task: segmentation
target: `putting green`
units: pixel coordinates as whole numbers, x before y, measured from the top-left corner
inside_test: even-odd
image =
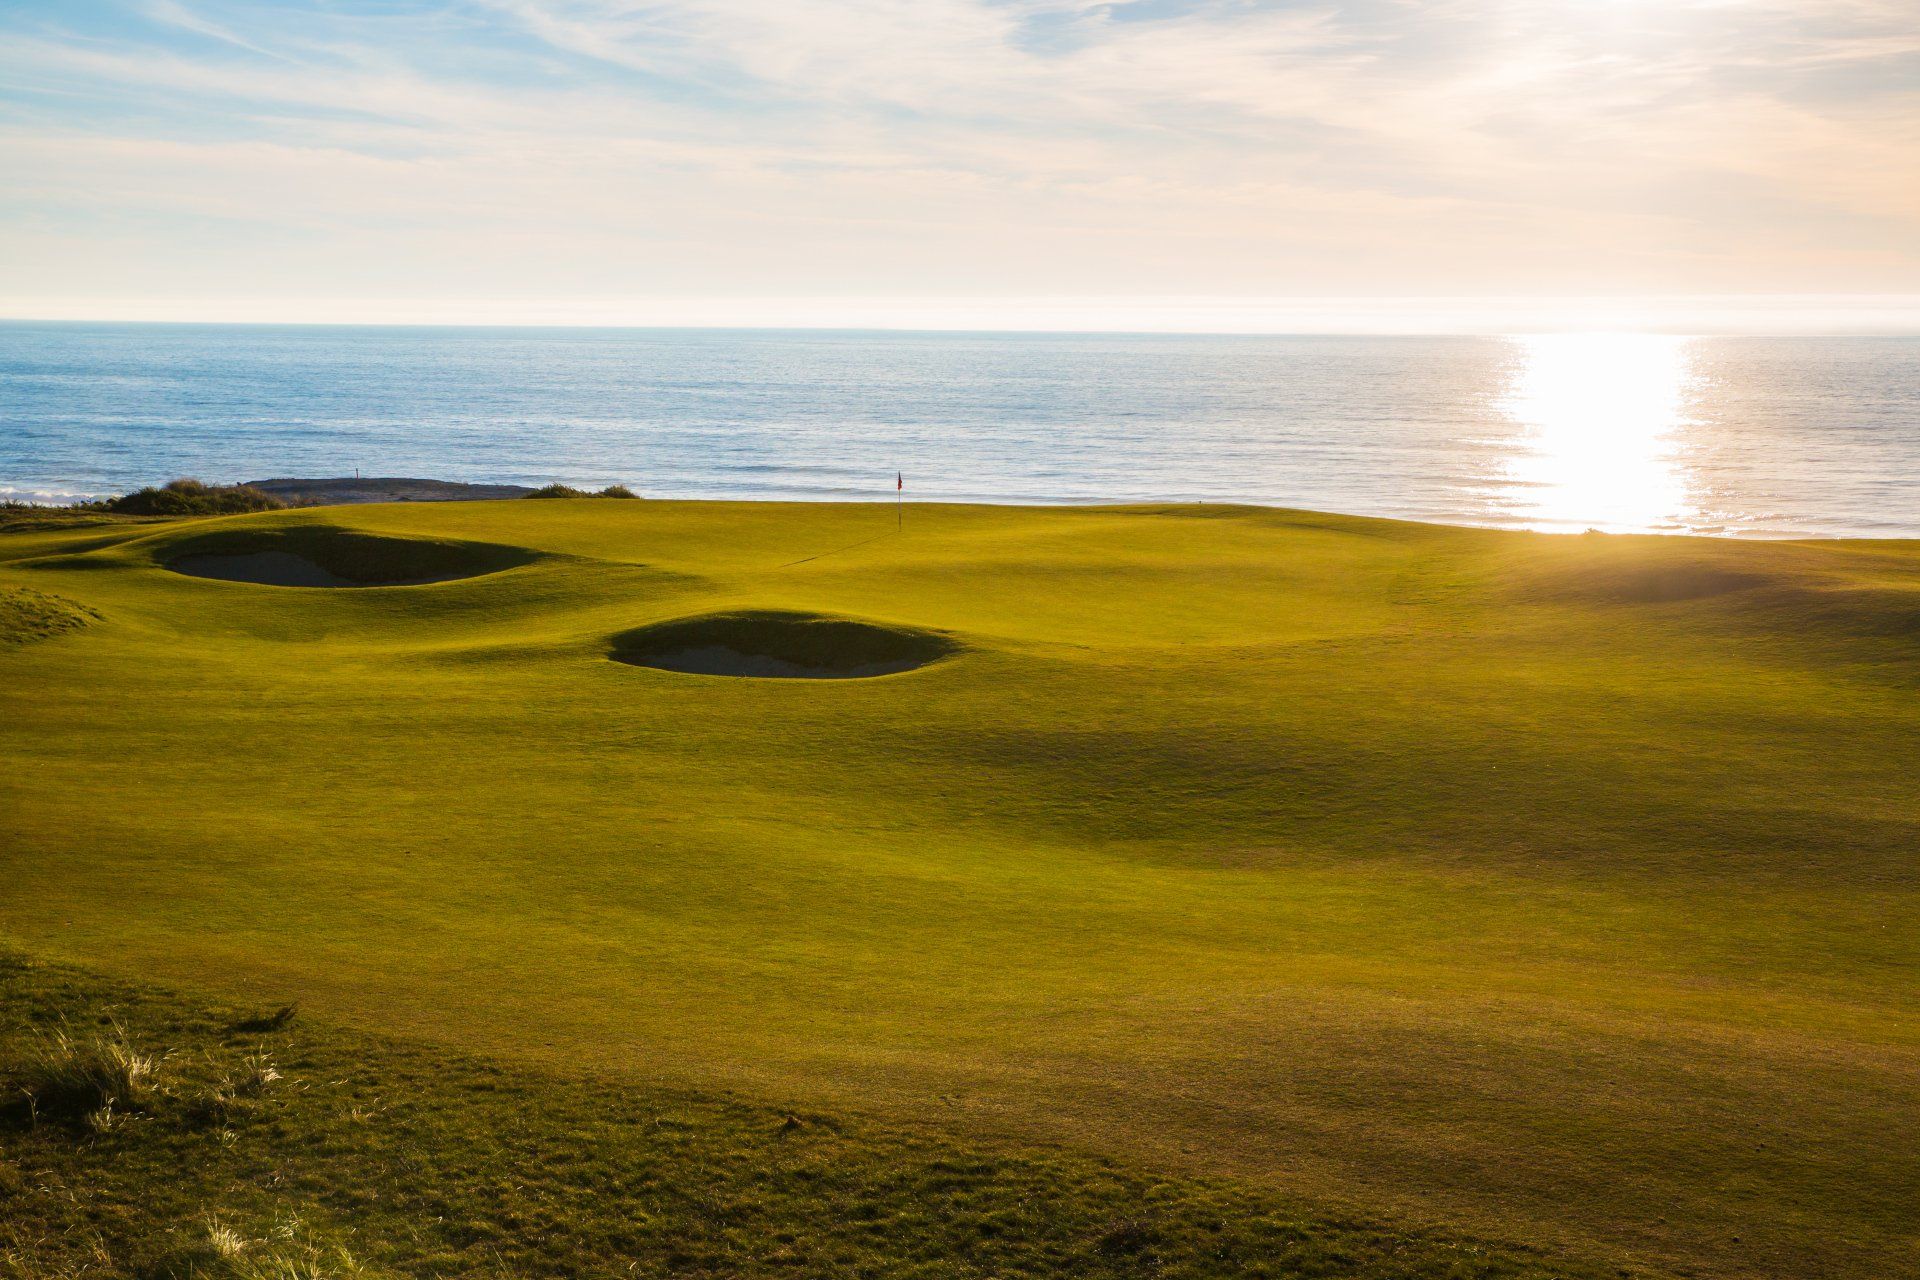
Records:
[[[961,1130],[1032,1135],[1552,1248],[1708,1275],[1884,1277],[1914,1270],[1920,1185],[1920,910],[1920,546],[1521,535],[1242,508],[907,508],[904,533],[874,506],[555,501],[376,506],[0,535],[0,580],[99,614],[0,651],[0,930],[44,953],[229,995],[299,1000],[315,1012],[500,1057],[929,1119]],[[796,614],[942,640],[939,661],[872,680],[711,679],[606,659],[658,623]],[[482,576],[371,591],[303,590],[187,577],[161,567],[191,549],[344,538],[489,549]]]

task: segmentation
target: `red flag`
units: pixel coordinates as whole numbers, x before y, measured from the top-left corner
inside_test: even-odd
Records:
[[[897,490],[903,490],[904,486],[903,473],[897,473],[896,486]]]

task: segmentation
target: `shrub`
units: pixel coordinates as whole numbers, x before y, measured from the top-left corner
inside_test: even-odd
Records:
[[[591,492],[555,482],[525,495],[529,498],[542,499],[578,499],[589,498],[634,499],[639,496],[625,485],[610,485],[597,492]]]
[[[213,486],[189,477],[175,480],[160,488],[149,487],[103,503],[106,510],[120,514],[167,516],[220,515],[283,509],[286,504],[275,497],[245,485]]]

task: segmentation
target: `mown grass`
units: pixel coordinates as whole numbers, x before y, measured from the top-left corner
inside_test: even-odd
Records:
[[[1920,1113],[1920,781],[1920,551],[1908,543],[1787,544],[1506,534],[1243,508],[1009,509],[878,507],[556,500],[344,508],[0,536],[0,582],[58,593],[101,614],[88,628],[0,652],[0,926],[41,952],[385,1033],[521,1070],[933,1128],[962,1145],[1002,1136],[1105,1153],[1129,1167],[1635,1266],[1716,1275],[1877,1279],[1919,1270],[1920,1152],[1906,1139]],[[874,681],[723,680],[608,662],[615,637],[674,621],[775,610],[952,638],[951,659]],[[189,578],[159,568],[178,548],[229,530],[237,537],[359,537],[522,549],[513,570],[417,588],[313,592]]]
[[[139,1119],[86,1138],[12,1114],[0,1118],[0,1276],[276,1280],[449,1276],[1229,1277],[1339,1277],[1343,1280],[1581,1280],[1611,1273],[1473,1239],[1410,1231],[1360,1217],[1317,1215],[1279,1199],[1204,1180],[1161,1178],[1070,1150],[951,1140],[934,1129],[586,1078],[556,1077],[305,1023],[260,1035],[234,1032],[231,1015],[164,992],[112,983],[0,951],[0,1075],[37,1079],[46,1028],[103,1021],[113,1042],[165,1047],[166,1068]],[[268,1058],[287,1063],[287,1074],[261,1072]]]

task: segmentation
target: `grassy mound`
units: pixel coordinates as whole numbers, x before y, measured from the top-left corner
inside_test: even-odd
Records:
[[[196,479],[181,478],[159,488],[149,487],[99,504],[108,512],[126,515],[176,517],[242,514],[280,509],[287,505],[279,499],[246,485],[219,486],[206,484]]]
[[[97,611],[60,596],[23,587],[0,584],[0,644],[20,644],[48,638],[84,627],[101,616]]]
[[[954,654],[959,646],[948,637],[928,631],[879,625],[850,619],[784,611],[742,611],[665,621],[615,636],[610,654],[616,661],[683,673],[766,678],[861,678],[913,670]]]
[[[375,536],[330,526],[298,525],[279,528],[229,530],[167,543],[161,553],[165,567],[186,575],[277,586],[335,587],[413,585],[476,577],[531,562],[537,556],[520,548],[487,544]]]
[[[1425,1233],[1196,1179],[1163,1179],[1066,1149],[952,1141],[920,1127],[668,1089],[574,1081],[304,1022],[249,1032],[244,1015],[0,953],[0,1077],[27,1087],[40,1080],[47,1025],[106,1024],[114,1062],[142,1063],[143,1108],[79,1135],[0,1100],[0,1276],[251,1280],[255,1278],[672,1276],[734,1280],[795,1276],[1001,1278],[1339,1277],[1348,1280],[1597,1280],[1602,1272],[1479,1240]],[[97,1108],[100,1082],[88,1073],[79,1093]],[[119,1069],[102,1072],[108,1089],[124,1088]]]
[[[0,535],[65,529],[148,523],[160,518],[118,515],[107,511],[99,504],[87,504],[76,506],[48,506],[10,501],[0,503]]]
[[[1597,607],[1603,612],[1639,613],[1648,624],[1729,631],[1745,640],[1766,636],[1778,641],[1825,644],[1833,654],[1848,648],[1850,658],[1920,658],[1920,578],[1909,558],[1885,544],[1858,543],[1840,558],[1828,547],[1781,543],[1762,549],[1732,541],[1594,534],[1553,540],[1532,549],[1503,575],[1517,604]]]
[[[1795,581],[1797,575],[1768,572],[1742,544],[1701,539],[1592,533],[1542,542],[1516,558],[1508,574],[1517,600],[1621,606],[1651,606],[1681,604],[1752,592]]]

